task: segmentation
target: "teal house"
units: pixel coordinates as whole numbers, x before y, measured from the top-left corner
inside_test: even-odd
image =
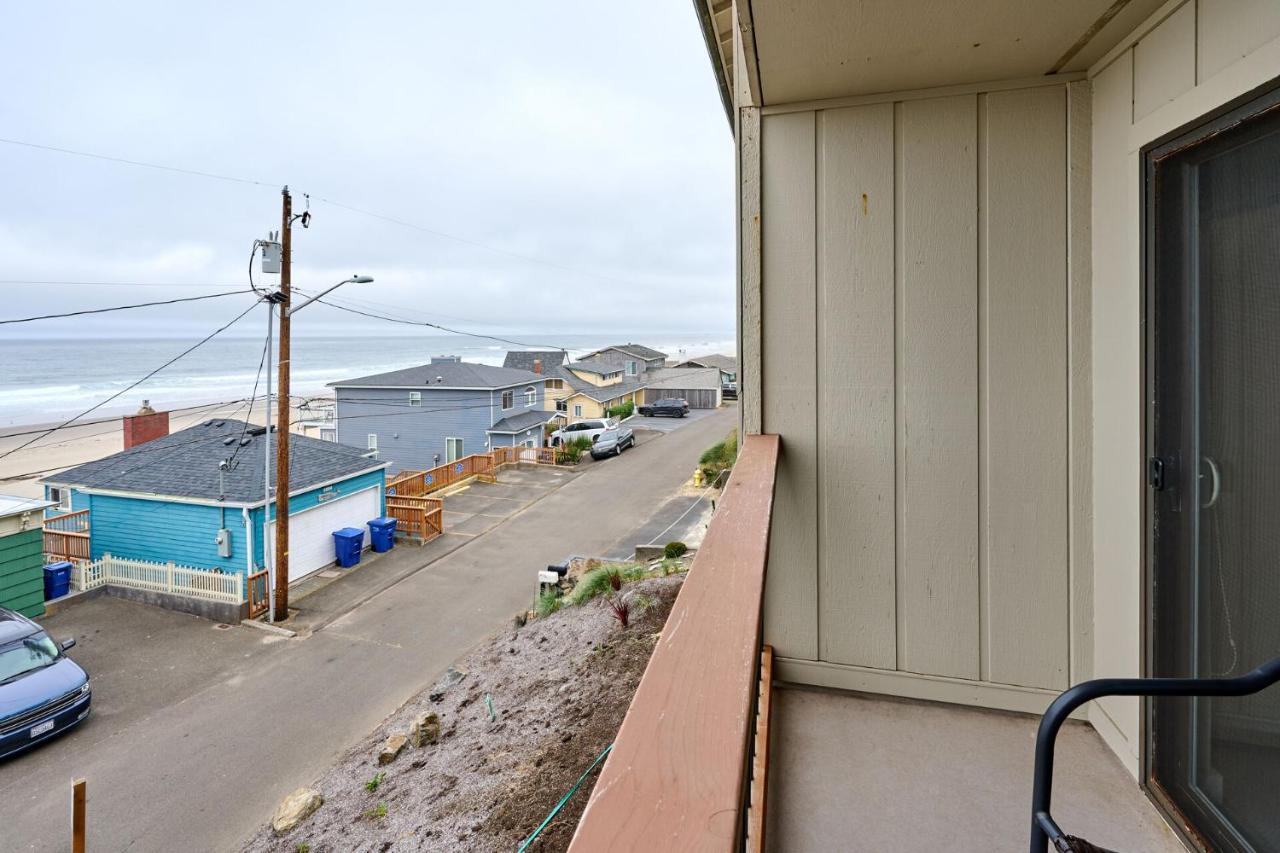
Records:
[[[106,555],[224,572],[253,573],[263,568],[263,540],[274,541],[274,504],[264,508],[264,474],[275,480],[274,464],[265,472],[265,428],[235,419],[213,419],[52,476],[44,481],[46,496],[70,511],[88,510],[89,559],[97,560]],[[368,544],[367,522],[385,514],[385,465],[364,451],[300,435],[290,435],[290,582],[334,563],[333,531],[348,527],[363,529]]]

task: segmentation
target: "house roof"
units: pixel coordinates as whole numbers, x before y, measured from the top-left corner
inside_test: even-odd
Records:
[[[503,418],[488,428],[487,432],[512,433],[522,432],[535,426],[539,426],[554,417],[556,413],[542,410],[529,410]]]
[[[621,373],[623,368],[617,365],[611,364],[606,362],[593,360],[584,360],[570,363],[564,366],[571,370],[580,371],[603,376]]]
[[[666,368],[655,372],[648,377],[647,387],[658,389],[717,389],[721,387],[721,369],[713,367],[704,368]]]
[[[45,478],[48,483],[159,496],[249,504],[261,503],[264,495],[264,428],[237,419],[214,419]],[[384,467],[387,463],[365,458],[365,450],[295,434],[290,436],[290,492],[294,492]],[[220,463],[234,456],[230,468],[220,476]],[[274,484],[275,466],[271,465],[271,479]]]
[[[7,495],[0,495],[0,518],[42,510],[49,507],[56,506],[56,502],[49,501],[38,498],[29,498]]]
[[[643,345],[631,343],[607,346],[585,355],[584,359],[591,359],[592,357],[608,350],[618,350],[642,359],[649,360],[668,357],[664,353]]]
[[[440,388],[492,389],[543,380],[547,377],[527,370],[456,361],[437,361],[431,363],[389,372],[329,383],[329,387],[401,387],[415,389]]]
[[[725,371],[733,372],[737,370],[737,357],[721,354],[711,354],[688,359],[678,366],[683,367],[689,366],[698,367],[715,367]]]
[[[567,354],[562,350],[530,350],[526,351],[507,351],[503,367],[533,371],[535,360],[540,361],[544,372],[567,361]]]
[[[581,394],[599,402],[606,402],[630,393],[646,386],[649,378],[626,380],[622,382],[603,386],[596,386],[574,375],[568,367],[562,366],[556,369],[551,378],[561,378],[577,394]],[[562,398],[567,400],[572,394]]]

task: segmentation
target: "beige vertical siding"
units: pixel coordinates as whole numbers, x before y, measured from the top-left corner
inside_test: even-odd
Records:
[[[817,603],[817,444],[815,194],[815,117],[812,111],[765,118],[762,129],[762,281],[762,419],[764,432],[786,436],[777,475],[765,603],[765,630],[777,654],[814,659],[818,648]]]
[[[1064,689],[1067,685],[1069,637],[1067,419],[1066,110],[1066,87],[1052,87],[986,94],[982,209],[985,213],[982,292],[982,474],[985,665],[984,676],[995,682]]]
[[[1143,522],[1141,271],[1141,149],[1168,133],[1196,124],[1210,111],[1280,76],[1280,5],[1273,0],[1190,0],[1135,29],[1140,36],[1113,51],[1092,70],[1092,190],[1093,492],[1093,676],[1132,676],[1142,674],[1144,611],[1142,545],[1147,534]],[[1142,743],[1138,700],[1108,699],[1093,704],[1089,719],[1136,775]]]
[[[1068,110],[1066,85],[764,115],[762,164],[763,400],[765,429],[784,436],[766,596],[766,635],[782,657],[785,678],[1036,711],[1069,680],[1072,599],[1068,459],[1070,362],[1087,371],[1087,355],[1068,362]]]
[[[819,523],[823,546],[819,554],[820,658],[828,661],[890,669],[896,666],[896,618],[894,348],[894,106],[888,103],[826,111],[821,115],[818,148],[818,450],[821,461]]]

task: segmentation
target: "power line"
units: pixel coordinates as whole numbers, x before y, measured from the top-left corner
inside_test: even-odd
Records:
[[[274,188],[279,185],[239,177],[148,162],[53,146],[6,138],[0,138],[0,143],[33,149],[59,153],[122,164],[231,182]]]
[[[249,401],[249,405],[241,435],[236,447],[228,461],[229,465],[235,462],[236,458],[243,446],[243,442],[248,426],[249,421],[252,417],[254,402],[257,397],[257,391],[268,352],[270,338],[264,338],[264,344]],[[271,402],[268,398],[265,402],[265,416],[268,430],[270,427]]]
[[[243,402],[243,397],[234,400],[198,405],[167,410],[171,413],[184,412],[191,412],[223,406],[227,406]],[[0,432],[0,440],[47,432],[44,428],[17,432]],[[79,426],[91,426],[122,421],[126,415],[80,422]],[[78,438],[85,438],[108,434],[107,431],[74,437]]]
[[[24,279],[20,280],[0,280],[0,285],[72,286],[113,287],[163,287],[167,288],[182,287],[238,287],[238,283],[222,282],[217,283],[187,282],[143,282],[121,281],[81,281],[59,280],[39,280]]]
[[[327,299],[316,299],[315,301],[333,308],[375,319],[401,324],[431,328],[448,333],[494,341],[524,347],[550,347],[568,352],[567,348],[551,344],[534,344],[482,333],[458,329],[431,322],[399,318],[367,311],[327,301]]]
[[[176,298],[122,306],[118,306],[94,309],[86,309],[58,314],[41,315],[22,318],[0,320],[0,325],[16,324],[42,320],[56,319],[158,306],[199,301],[251,292],[247,290],[235,290],[197,296]]]
[[[198,342],[128,386],[95,404],[79,414],[59,424],[44,431],[23,443],[0,454],[1,460],[38,440],[41,436],[50,434],[68,426],[131,390],[203,345],[250,313],[259,303],[256,301],[230,321],[217,329]]]

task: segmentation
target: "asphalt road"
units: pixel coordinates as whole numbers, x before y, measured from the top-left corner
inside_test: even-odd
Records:
[[[586,466],[582,474],[515,515],[386,588],[302,638],[282,639],[239,626],[219,631],[209,622],[113,599],[87,602],[67,609],[67,623],[96,613],[111,624],[86,635],[77,653],[94,645],[95,712],[81,729],[0,767],[0,849],[63,850],[69,848],[68,808],[71,778],[88,779],[88,835],[90,851],[236,850],[288,792],[317,778],[336,758],[414,694],[433,683],[453,659],[509,625],[513,614],[529,605],[535,585],[534,570],[571,554],[601,553],[643,526],[692,470],[700,453],[736,425],[736,410],[726,409],[696,420],[658,439],[644,441],[618,458]],[[54,616],[49,629],[58,635],[60,616]]]

